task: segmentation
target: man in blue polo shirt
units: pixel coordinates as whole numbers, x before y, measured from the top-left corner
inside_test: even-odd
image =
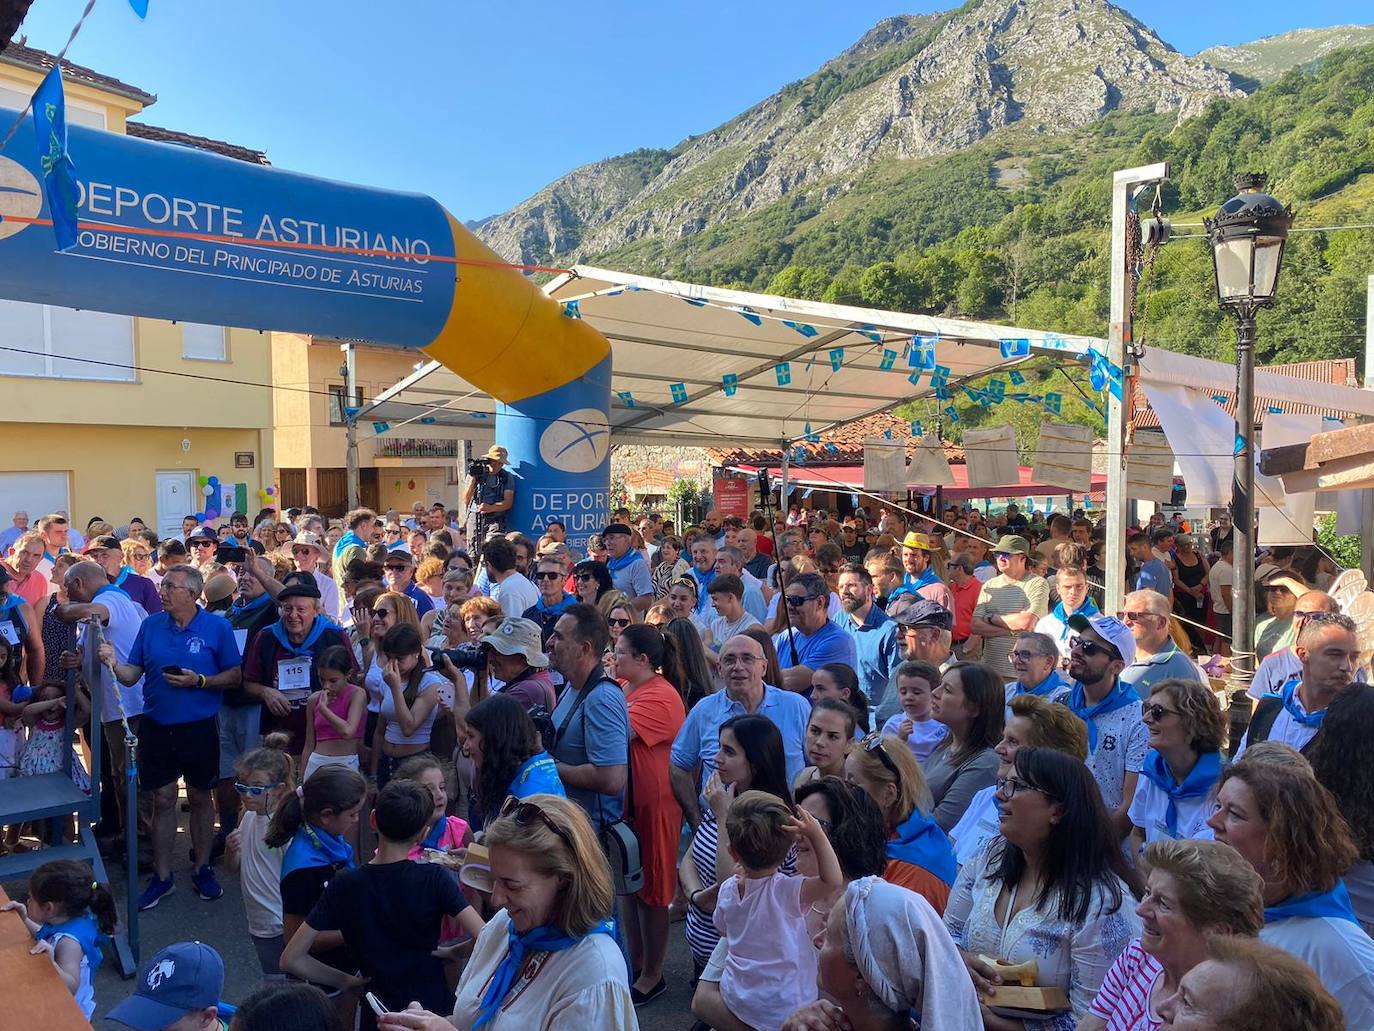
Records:
[[[876,603],[872,578],[863,566],[856,563],[848,566],[840,573],[838,588],[845,615],[834,620],[853,638],[857,656],[856,672],[862,689],[868,699],[870,710],[875,711],[882,702],[893,672],[902,661],[898,627]]]
[[[783,599],[788,608],[791,626],[774,635],[774,642],[782,672],[783,687],[791,691],[803,692],[810,686],[814,669],[835,661],[853,668],[857,668],[857,652],[853,638],[839,626],[830,621],[828,612],[830,593],[824,579],[817,573],[804,573],[793,578],[787,585]]]
[[[418,616],[423,616],[434,608],[433,598],[414,583],[415,559],[407,550],[389,550],[384,563],[384,571],[386,585],[389,590],[409,597],[415,603]]]
[[[150,909],[173,889],[172,858],[176,837],[177,781],[184,778],[190,803],[190,828],[196,867],[192,880],[198,895],[207,902],[224,895],[209,865],[214,826],[213,792],[219,775],[219,744],[217,718],[224,690],[240,685],[241,656],[228,620],[205,612],[197,603],[204,586],[200,572],[190,565],[171,566],[158,586],[165,610],[144,620],[124,662],[117,662],[113,647],[107,642],[100,651],[101,662],[113,666],[118,681],[131,686],[143,678],[144,712],[139,732],[140,788],[153,794],[154,814],[153,846],[155,873],[139,901],[139,910]]]
[[[806,763],[803,746],[811,705],[803,696],[764,683],[765,660],[762,645],[752,637],[739,635],[725,642],[721,649],[719,668],[724,681],[724,689],[706,696],[692,708],[673,743],[670,759],[671,788],[694,832],[701,819],[699,792],[704,779],[714,767],[722,724],[733,717],[748,714],[765,716],[777,726],[782,736],[788,782],[792,782]]]

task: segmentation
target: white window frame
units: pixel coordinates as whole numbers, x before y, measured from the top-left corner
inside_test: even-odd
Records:
[[[228,332],[227,327],[187,322],[181,322],[182,334],[182,360],[221,363],[226,363],[230,360],[228,352]],[[219,335],[219,351],[217,356],[202,354],[192,354],[189,350],[190,335],[194,331],[216,331]],[[206,332],[205,337],[211,335]]]
[[[53,340],[52,318],[54,306],[33,304],[33,302],[11,302],[41,309],[43,330],[42,354],[28,357],[42,357],[43,366],[40,372],[17,371],[0,369],[0,377],[117,383],[137,383],[136,356],[132,317],[107,315],[121,320],[128,339],[128,364],[116,363],[96,366],[83,360],[75,359],[69,354],[57,353],[58,343]],[[113,375],[72,375],[55,372],[55,363],[63,360],[71,362],[79,369],[88,369],[98,367],[108,370]]]

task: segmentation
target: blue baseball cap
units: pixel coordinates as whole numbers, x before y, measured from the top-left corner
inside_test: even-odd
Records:
[[[200,942],[183,942],[171,945],[161,950],[140,970],[135,991],[108,1014],[108,1019],[141,1031],[161,1031],[191,1012],[221,1005],[220,1000],[224,982],[224,963],[216,950]]]

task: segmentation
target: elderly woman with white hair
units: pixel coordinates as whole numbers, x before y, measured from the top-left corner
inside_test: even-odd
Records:
[[[923,1014],[922,1027],[928,1031],[983,1031],[979,1002],[955,944],[931,905],[921,896],[871,875],[851,882],[833,907],[820,943],[818,986],[828,996],[793,1012],[783,1026],[783,1031],[900,1031],[910,1028],[912,1012]]]

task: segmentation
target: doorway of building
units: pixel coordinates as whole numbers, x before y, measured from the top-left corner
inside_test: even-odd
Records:
[[[347,469],[335,468],[321,468],[317,470],[317,506],[322,514],[329,518],[343,518],[347,508]],[[362,506],[376,511],[379,500],[379,487],[378,470],[374,468],[361,468],[359,472],[360,502]]]
[[[194,478],[192,473],[179,471],[157,471],[155,475],[155,483],[157,530],[158,536],[180,538],[182,531],[182,521],[184,517],[200,510],[194,494]]]

